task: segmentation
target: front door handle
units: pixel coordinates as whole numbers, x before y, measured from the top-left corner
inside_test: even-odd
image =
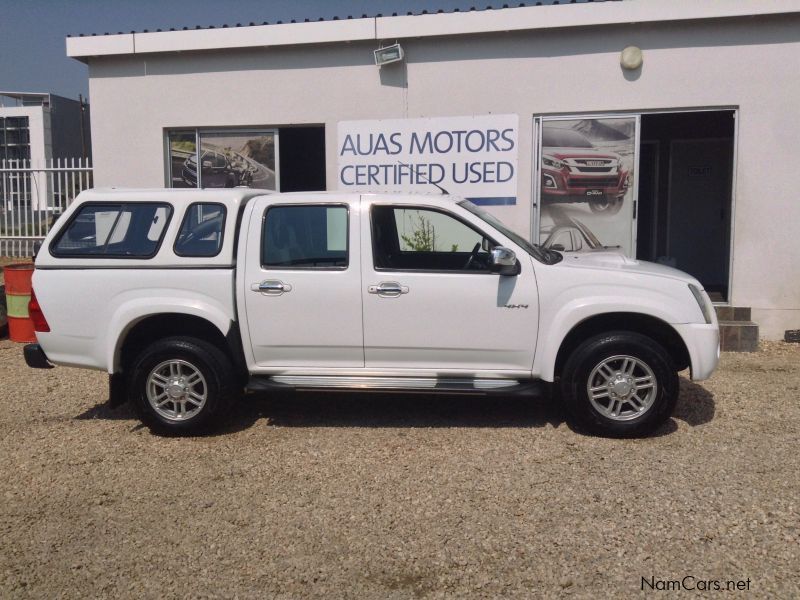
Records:
[[[397,282],[382,282],[377,285],[372,285],[368,287],[368,292],[371,294],[376,294],[383,297],[396,297],[409,292],[409,288],[407,286],[403,286]]]
[[[279,280],[266,280],[259,283],[253,283],[251,286],[251,290],[267,295],[280,295],[292,291],[292,286]]]

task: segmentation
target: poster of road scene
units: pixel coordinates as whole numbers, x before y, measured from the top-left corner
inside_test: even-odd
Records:
[[[277,191],[275,147],[275,132],[200,133],[199,161],[194,132],[170,134],[171,187],[227,188],[241,186]],[[198,175],[198,161],[200,166]]]
[[[566,252],[591,250],[606,247],[615,247],[630,257],[634,253],[632,232],[634,199],[633,174],[635,162],[635,118],[599,118],[601,119],[545,120],[542,127],[540,242],[547,247]]]

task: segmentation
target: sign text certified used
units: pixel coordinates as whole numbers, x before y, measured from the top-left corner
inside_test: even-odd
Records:
[[[338,186],[339,190],[382,192],[387,191],[432,192],[432,182],[454,194],[469,198],[480,204],[515,204],[517,189],[518,115],[481,115],[483,116],[377,120],[345,121],[338,123]]]

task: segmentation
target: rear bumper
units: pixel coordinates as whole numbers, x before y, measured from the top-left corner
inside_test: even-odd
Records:
[[[46,369],[53,368],[53,366],[49,361],[41,346],[37,343],[34,343],[25,345],[23,351],[25,360],[28,366],[32,368],[37,368]]]
[[[720,348],[719,329],[717,323],[711,324],[677,324],[673,326],[682,338],[689,352],[691,372],[691,379],[695,381],[701,381],[709,378],[718,365],[720,356]]]

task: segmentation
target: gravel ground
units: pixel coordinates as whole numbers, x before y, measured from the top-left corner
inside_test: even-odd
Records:
[[[219,435],[192,439],[161,438],[140,427],[127,408],[108,409],[105,375],[63,368],[39,372],[25,368],[19,346],[0,341],[0,597],[162,597],[319,598],[612,597],[641,596],[642,577],[666,580],[683,579],[750,580],[748,597],[796,597],[800,596],[799,501],[800,345],[764,343],[759,354],[724,355],[721,369],[703,386],[684,380],[675,418],[651,439],[619,441],[585,437],[568,429],[557,406],[545,401],[390,395],[305,394],[250,398],[236,409],[231,425]]]

